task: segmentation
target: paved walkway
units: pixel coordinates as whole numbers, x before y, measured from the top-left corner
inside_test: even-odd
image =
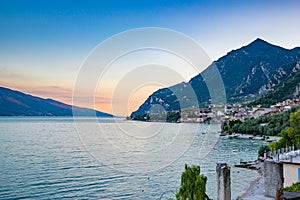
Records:
[[[254,195],[254,196],[242,198],[242,200],[273,200],[276,198],[270,198],[260,195]]]
[[[240,199],[243,200],[275,200],[275,198],[265,197],[264,194],[265,189],[264,186],[264,178],[263,178],[261,173],[259,178],[258,178],[250,184],[250,186],[246,192],[244,193]],[[261,166],[259,167],[262,167],[262,163]]]

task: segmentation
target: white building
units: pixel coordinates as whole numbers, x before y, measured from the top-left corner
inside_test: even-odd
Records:
[[[300,163],[290,162],[283,162],[283,169],[284,183],[284,187],[291,186],[292,184],[300,181]]]

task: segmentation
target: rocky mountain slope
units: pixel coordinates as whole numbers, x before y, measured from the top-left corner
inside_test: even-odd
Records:
[[[255,106],[259,104],[260,104],[264,107],[268,107],[277,103],[277,102],[281,102],[288,99],[292,99],[299,98],[300,94],[300,61],[298,61],[298,62],[290,64],[292,66],[288,66],[294,70],[289,75],[278,84],[269,91],[263,94],[258,98],[249,104],[247,105],[250,106]]]
[[[194,77],[187,83],[180,83],[171,87],[158,90],[148,97],[148,98],[139,108],[139,109],[131,114],[133,116],[144,114],[156,107],[158,107],[162,110],[170,111],[188,108],[198,105],[203,106],[210,101],[210,96],[211,92],[207,87],[206,83],[215,81],[216,70],[218,70],[222,78],[224,85],[226,94],[227,102],[235,101],[248,96],[262,94],[268,91],[287,77],[294,71],[299,69],[291,64],[300,60],[300,49],[299,47],[289,50],[269,43],[261,39],[257,39],[246,46],[230,52],[216,61],[201,73]],[[191,95],[189,95],[195,93],[196,98]]]

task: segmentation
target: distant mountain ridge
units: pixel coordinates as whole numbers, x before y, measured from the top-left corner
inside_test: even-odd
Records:
[[[246,46],[236,50],[232,51],[215,62],[221,74],[227,91],[227,95],[231,97],[234,96],[244,96],[250,94],[262,93],[280,82],[280,81],[286,74],[290,74],[292,70],[291,68],[283,68],[283,67],[300,59],[300,47],[289,50],[269,43],[260,39],[257,39]]]
[[[73,116],[72,106],[52,99],[45,99],[20,92],[20,91],[13,90],[4,87],[0,87],[0,116]],[[76,115],[83,116],[91,116],[95,115],[101,117],[112,117],[112,115],[107,113],[102,112],[90,109],[78,107],[74,107],[75,111],[76,111]]]
[[[215,74],[214,70],[218,70],[222,78],[226,92],[227,101],[229,102],[252,95],[263,94],[278,84],[290,74],[296,68],[291,64],[300,60],[300,47],[294,48],[290,50],[271,44],[259,38],[249,44],[236,50],[231,51],[226,55],[222,57],[209,66],[201,73],[194,77],[188,83],[180,83],[170,87],[161,89],[155,92],[140,106],[138,110],[132,113],[131,116],[135,116],[147,113],[156,105],[162,106],[165,110],[170,111],[183,109],[198,105],[203,106],[207,103],[209,103],[210,97],[206,82],[214,80],[213,74]],[[197,99],[188,96],[185,88],[191,88],[193,89],[197,97]]]

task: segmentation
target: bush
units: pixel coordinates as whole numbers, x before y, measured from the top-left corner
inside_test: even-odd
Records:
[[[290,186],[284,188],[283,190],[289,192],[300,192],[300,182],[295,182],[297,183],[294,183]]]
[[[277,149],[281,148],[278,143],[279,142],[273,142],[269,144],[269,148],[272,149]]]
[[[299,146],[300,142],[300,109],[298,108],[299,109],[295,112],[292,112],[290,115],[290,127],[287,128],[280,132],[279,136],[283,137],[275,144],[271,144],[269,145],[272,149],[276,148],[275,149],[283,148],[287,146],[293,146],[291,145]]]
[[[200,166],[194,166],[189,167],[185,164],[185,170],[182,174],[181,179],[181,185],[180,189],[176,195],[177,200],[188,200],[186,199],[193,200],[204,200],[209,199],[205,192],[206,192],[206,187],[207,177],[201,174],[200,173]]]

